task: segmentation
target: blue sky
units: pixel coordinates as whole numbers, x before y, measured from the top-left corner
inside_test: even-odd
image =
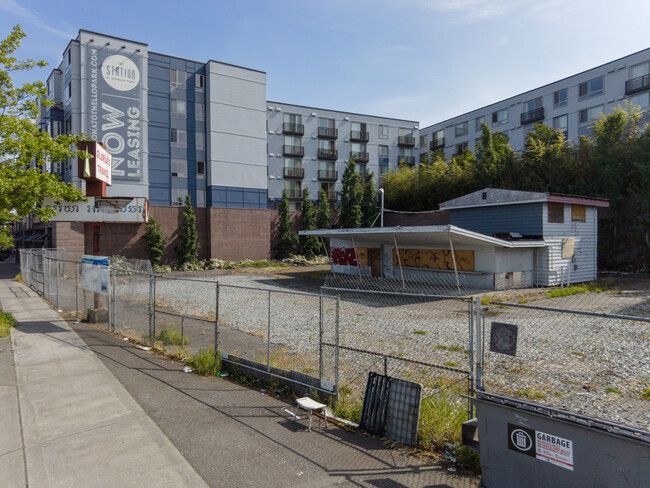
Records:
[[[266,71],[268,100],[416,120],[423,127],[617,58],[650,47],[647,24],[650,13],[650,2],[643,0],[407,0],[197,1],[137,0],[87,1],[0,0],[0,32],[3,38],[18,23],[28,35],[18,56],[42,59],[57,67],[69,39],[76,36],[80,28],[148,43],[149,50],[200,61],[211,59]],[[44,80],[49,73],[49,68],[29,75]]]

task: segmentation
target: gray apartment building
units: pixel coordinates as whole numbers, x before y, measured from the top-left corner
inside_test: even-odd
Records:
[[[475,151],[481,123],[485,122],[492,130],[501,132],[509,137],[511,147],[517,151],[523,150],[527,131],[532,130],[535,123],[540,123],[563,131],[567,139],[576,140],[583,135],[589,135],[593,122],[599,118],[601,113],[608,114],[627,99],[647,112],[649,107],[650,77],[650,52],[649,48],[577,74],[421,129],[420,134],[420,158],[429,151],[442,150],[448,159],[467,150]]]

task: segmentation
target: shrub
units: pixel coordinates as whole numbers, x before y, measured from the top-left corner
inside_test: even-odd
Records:
[[[0,309],[0,337],[6,337],[10,335],[10,329],[15,326],[15,320],[11,313],[2,311]]]
[[[200,349],[199,353],[186,360],[186,364],[193,369],[193,371],[200,375],[207,376],[215,376],[221,371],[221,359],[218,353],[215,356],[214,348],[210,348]]]

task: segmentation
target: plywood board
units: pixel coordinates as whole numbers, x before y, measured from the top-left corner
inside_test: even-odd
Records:
[[[450,250],[412,249],[399,249],[401,264],[404,267],[447,270],[454,270],[454,264],[452,255]],[[454,252],[458,271],[474,271],[475,267],[474,254],[474,250],[458,250]],[[393,266],[399,266],[399,261],[397,256],[397,252],[393,248]]]

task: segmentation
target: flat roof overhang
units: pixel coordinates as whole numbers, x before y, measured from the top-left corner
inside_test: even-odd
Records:
[[[534,248],[545,247],[546,243],[542,240],[528,240],[508,241],[489,236],[451,225],[439,225],[437,226],[420,226],[338,229],[323,229],[304,231],[300,231],[298,235],[311,235],[323,238],[354,239],[357,243],[370,241],[380,244],[388,244],[392,245],[397,241],[399,246],[419,246],[448,248],[450,237],[455,246],[482,246],[506,248]]]

